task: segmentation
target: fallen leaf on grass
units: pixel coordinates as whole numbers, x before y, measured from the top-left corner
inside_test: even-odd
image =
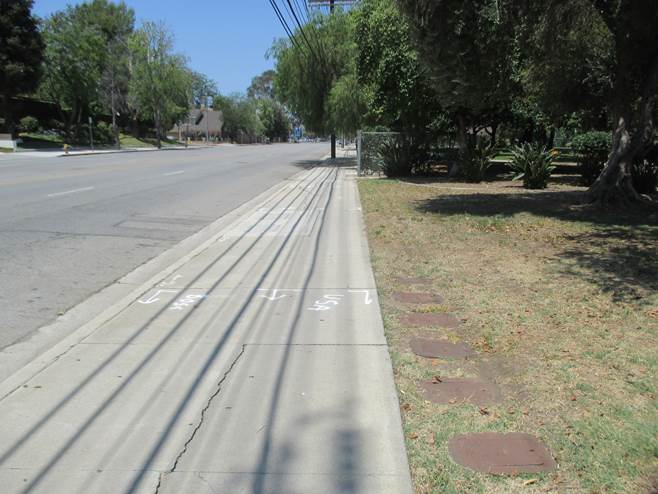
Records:
[[[535,478],[533,479],[529,479],[525,481],[524,481],[523,485],[526,486],[528,486],[534,484],[539,480]]]
[[[411,404],[407,403],[405,403],[402,405],[402,409],[406,411],[410,411],[412,407],[411,408]]]
[[[479,410],[480,414],[485,416],[490,414],[490,413],[487,409],[483,407],[479,407]]]
[[[414,440],[418,438],[418,434],[415,432],[413,433],[412,433],[408,436],[409,438],[410,439]]]
[[[433,445],[435,444],[435,441],[434,434],[432,433],[428,435],[427,440],[428,444]]]
[[[434,377],[433,375],[432,382],[433,384],[437,384],[442,382],[442,380],[439,375],[435,375]]]
[[[577,397],[576,395],[572,395],[571,397],[571,401],[577,401]]]
[[[450,404],[455,404],[457,401],[457,399],[455,398],[451,399],[447,402]]]
[[[647,316],[652,317],[658,317],[658,308],[655,308],[648,310],[646,313]]]

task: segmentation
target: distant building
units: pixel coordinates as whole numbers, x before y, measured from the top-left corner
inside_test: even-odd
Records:
[[[188,119],[179,122],[167,133],[173,138],[184,140],[188,137],[193,140],[205,140],[207,134],[211,140],[221,140],[224,121],[222,110],[203,109],[192,109],[188,115]]]

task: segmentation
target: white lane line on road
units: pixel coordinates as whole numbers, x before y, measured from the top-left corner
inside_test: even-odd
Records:
[[[184,173],[184,170],[180,170],[180,171],[171,172],[167,173],[164,173],[163,176],[169,176],[176,175]]]
[[[56,193],[48,194],[47,197],[54,197],[66,195],[81,192],[92,190],[96,187],[91,186],[87,187],[60,192]]]

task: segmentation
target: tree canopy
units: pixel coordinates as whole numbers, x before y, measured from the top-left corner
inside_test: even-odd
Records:
[[[31,14],[33,0],[0,0],[0,87],[2,91],[3,116],[5,125],[9,133],[14,134],[14,121],[11,98],[17,94],[33,92],[37,87],[40,79],[44,45],[38,27],[37,21]]]

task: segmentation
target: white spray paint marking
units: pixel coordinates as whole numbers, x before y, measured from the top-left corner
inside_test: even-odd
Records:
[[[308,310],[317,311],[324,311],[329,310],[337,306],[344,296],[345,295],[325,295],[320,299],[315,301],[313,306],[308,308]]]
[[[184,310],[190,306],[196,305],[197,302],[206,298],[208,296],[205,294],[186,294],[185,296],[178,300],[169,307],[170,310]]]
[[[261,294],[259,298],[264,298],[271,301],[276,301],[288,297],[288,295],[284,294],[277,295],[279,292],[283,292],[287,291],[294,292],[300,292],[302,289],[256,289],[259,291],[271,292],[271,294]]]
[[[163,287],[170,286],[175,284],[177,280],[183,277],[183,276],[179,274],[174,276],[168,281],[164,281],[162,282],[157,286]]]
[[[86,191],[92,190],[96,187],[91,186],[87,187],[60,192],[56,193],[48,194],[47,197],[56,197]]]
[[[177,171],[166,173],[164,173],[163,176],[171,176],[181,174],[186,172],[183,170],[179,170],[181,171]]]
[[[370,290],[347,290],[351,293],[363,293],[365,296],[364,301],[365,305],[369,305],[372,304],[373,300],[370,295]]]
[[[179,291],[177,290],[168,290],[164,289],[166,290],[157,290],[152,296],[145,300],[138,300],[138,303],[145,304],[151,304],[157,302],[159,299],[159,295],[162,293],[176,293]]]

